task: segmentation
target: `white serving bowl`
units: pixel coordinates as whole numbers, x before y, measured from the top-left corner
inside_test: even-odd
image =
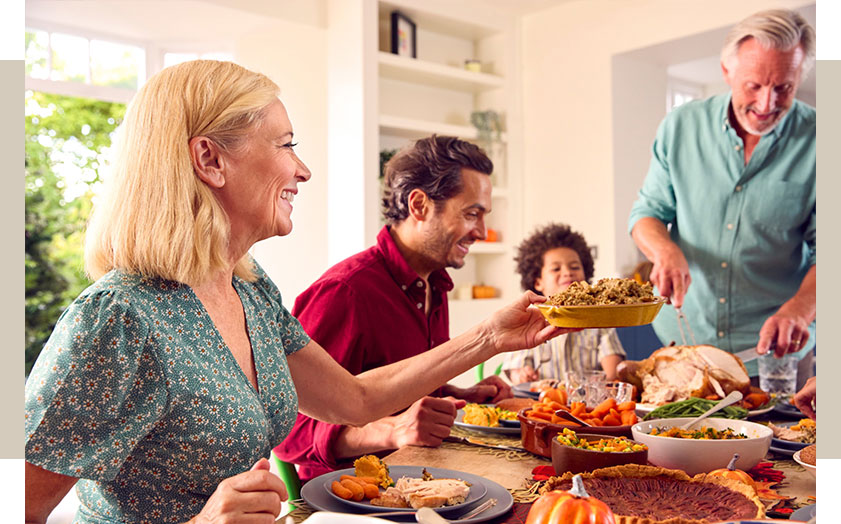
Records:
[[[801,460],[801,450],[800,450],[793,454],[793,459],[805,469],[813,476],[816,477],[816,466],[808,464]]]
[[[770,446],[773,433],[767,426],[747,421],[718,418],[706,418],[692,428],[709,427],[719,430],[730,428],[736,432],[748,435],[747,439],[710,440],[676,438],[649,435],[653,427],[664,428],[679,427],[693,419],[691,418],[672,418],[646,421],[638,423],[632,426],[633,439],[649,446],[648,461],[657,466],[666,468],[683,470],[690,476],[722,468],[726,468],[734,453],[739,453],[740,457],[734,467],[746,471],[759,463],[765,456]]]

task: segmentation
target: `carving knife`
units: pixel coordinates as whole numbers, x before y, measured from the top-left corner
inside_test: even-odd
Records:
[[[743,363],[751,361],[762,356],[764,356],[757,352],[756,346],[739,352],[733,353],[733,355],[741,359]],[[773,346],[768,353],[769,354],[773,354]]]

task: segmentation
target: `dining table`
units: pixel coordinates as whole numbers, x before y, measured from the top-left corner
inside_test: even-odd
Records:
[[[551,466],[551,460],[524,450],[491,448],[462,442],[446,441],[437,447],[406,446],[383,457],[383,462],[390,466],[412,466],[448,469],[477,475],[496,483],[512,494],[514,502],[510,510],[485,521],[489,524],[525,524],[530,507],[537,496],[533,471],[539,466]],[[792,507],[801,507],[815,503],[816,487],[816,478],[794,461],[792,457],[769,450],[764,462],[771,462],[770,468],[780,471],[786,476],[783,481],[773,486],[773,491],[780,496],[790,498],[784,509],[781,499],[762,499],[773,518],[786,519]],[[451,437],[479,437],[483,442],[519,448],[521,444],[518,436],[483,435],[454,426],[451,431]],[[313,509],[305,504],[281,519],[277,523],[303,522],[312,514]],[[783,421],[772,413],[752,418],[752,421],[791,422],[791,418]],[[775,506],[782,511],[774,511]]]

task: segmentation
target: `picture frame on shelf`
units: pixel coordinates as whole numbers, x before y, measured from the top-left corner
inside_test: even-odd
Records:
[[[417,58],[416,31],[416,24],[410,19],[398,11],[391,12],[391,53],[401,56]]]

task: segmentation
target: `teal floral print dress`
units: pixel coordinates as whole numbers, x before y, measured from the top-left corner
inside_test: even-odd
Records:
[[[63,313],[27,381],[25,408],[25,460],[46,470],[82,479],[75,485],[81,503],[75,523],[154,523],[185,522],[200,511],[220,481],[245,471],[284,439],[295,422],[298,405],[286,358],[311,340],[283,305],[279,291],[260,267],[254,268],[259,279],[249,283],[234,276],[233,283],[243,306],[257,374],[258,391],[251,385],[191,288],[181,283],[111,271],[82,293]]]

